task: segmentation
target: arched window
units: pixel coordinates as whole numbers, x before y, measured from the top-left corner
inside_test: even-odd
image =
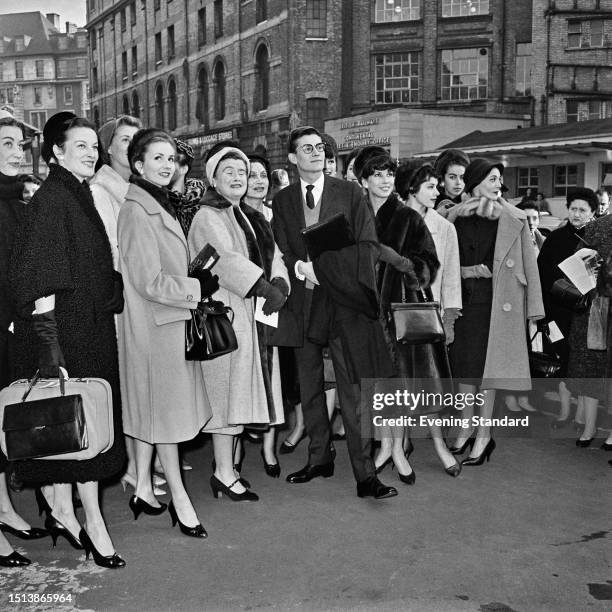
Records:
[[[163,88],[162,84],[158,83],[155,90],[155,127],[162,129],[164,128],[164,109]]]
[[[127,95],[123,95],[122,106],[122,112],[125,116],[130,114],[130,109],[129,100]]]
[[[223,62],[218,59],[214,69],[214,85],[215,107],[215,120],[221,120],[225,117],[226,111],[226,83],[225,68]]]
[[[257,49],[255,60],[255,76],[254,99],[254,111],[265,110],[269,105],[269,56],[267,48],[263,43]]]
[[[176,83],[174,79],[170,79],[168,86],[168,127],[169,131],[175,130],[177,126],[177,90]]]
[[[131,116],[139,118],[140,116],[140,106],[138,93],[135,90],[132,95],[132,109]]]
[[[209,86],[208,73],[205,67],[203,66],[199,67],[198,76],[197,99],[195,114],[200,124],[205,126],[207,130],[209,126]]]

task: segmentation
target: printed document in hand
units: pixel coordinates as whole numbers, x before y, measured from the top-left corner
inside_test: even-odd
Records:
[[[596,287],[596,277],[588,263],[593,253],[592,249],[583,248],[578,251],[560,263],[558,267],[583,295],[587,294],[588,292]]]
[[[262,310],[265,299],[260,297],[256,297],[255,314],[255,320],[275,328],[279,327],[278,326],[278,319],[279,315],[278,312],[273,313],[270,315],[265,315]]]

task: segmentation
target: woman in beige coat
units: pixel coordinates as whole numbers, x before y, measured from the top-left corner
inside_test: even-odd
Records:
[[[177,444],[195,437],[210,418],[210,409],[197,363],[185,361],[185,321],[201,299],[213,292],[218,285],[209,277],[189,278],[187,272],[190,259],[189,249],[166,188],[174,172],[175,141],[162,130],[146,129],[136,133],[128,151],[133,177],[118,219],[119,260],[125,286],[125,306],[119,330],[119,348],[122,396],[124,401],[124,432],[135,439],[137,480],[135,494],[129,502],[136,519],[140,513],[159,514],[167,507],[159,504],[153,494],[150,471],[154,444],[161,460],[172,497],[169,508],[174,526],[178,520],[182,532],[192,537],[206,537],[182,482]]]
[[[265,340],[271,328],[255,320],[255,297],[261,298],[263,313],[268,315],[281,309],[289,290],[289,278],[268,224],[263,215],[241,202],[247,190],[249,160],[240,149],[220,144],[211,150],[206,165],[206,172],[211,188],[206,192],[200,209],[193,219],[188,238],[190,249],[196,253],[208,243],[221,255],[213,271],[219,276],[220,289],[215,296],[234,310],[233,326],[238,340],[238,350],[213,360],[200,363],[213,414],[205,430],[212,433],[215,458],[215,472],[211,479],[211,489],[217,498],[223,493],[235,501],[256,501],[258,496],[247,489],[248,484],[240,475],[233,462],[236,437],[246,424],[268,425],[282,419],[282,404],[278,364]]]

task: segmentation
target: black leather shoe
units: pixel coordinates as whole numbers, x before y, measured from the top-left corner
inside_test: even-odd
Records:
[[[580,448],[588,448],[591,444],[594,438],[590,438],[585,440],[579,439],[576,440],[576,446]]]
[[[308,482],[314,478],[319,476],[327,478],[332,476],[334,472],[334,464],[333,461],[328,463],[320,465],[307,465],[302,469],[294,473],[287,476],[286,481],[290,483],[304,483]]]
[[[33,539],[37,539],[45,537],[49,535],[49,532],[45,529],[38,528],[34,527],[27,529],[20,530],[13,527],[0,521],[0,531],[14,535],[22,539],[30,540]]]
[[[612,451],[612,443],[603,442],[600,448],[605,451]]]
[[[397,491],[394,487],[385,485],[376,477],[372,477],[364,481],[357,483],[357,494],[359,498],[369,497],[373,497],[376,499],[383,499],[393,497],[397,495]]]
[[[26,566],[31,564],[30,560],[14,550],[11,554],[4,556],[0,556],[0,566],[5,567],[21,567]]]

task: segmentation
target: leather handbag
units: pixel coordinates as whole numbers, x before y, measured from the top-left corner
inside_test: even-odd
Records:
[[[532,378],[553,378],[557,375],[561,368],[561,360],[554,350],[549,333],[548,325],[540,327],[543,339],[543,351],[534,351],[531,347],[538,331],[531,337],[529,345],[529,361],[530,373]]]
[[[552,285],[550,291],[551,300],[559,305],[577,312],[581,312],[586,311],[589,306],[589,294],[583,295],[575,286],[575,285],[566,278],[556,279]]]
[[[185,358],[189,361],[200,361],[211,360],[234,351],[238,348],[238,342],[232,325],[234,316],[233,310],[221,302],[210,299],[205,302],[201,302],[195,310],[191,310],[191,316],[186,322],[185,341],[186,345]]]
[[[114,442],[112,391],[107,381],[98,378],[66,379],[61,374],[59,379],[40,381],[38,371],[31,380],[19,380],[0,391],[0,417],[2,424],[2,433],[0,437],[0,446],[9,460],[37,459],[52,460],[87,460],[107,451]]]
[[[397,342],[411,345],[424,344],[431,344],[439,342],[445,342],[445,333],[440,311],[440,303],[435,301],[428,301],[426,293],[419,287],[416,294],[423,298],[420,302],[406,302],[406,294],[403,274],[400,282],[402,293],[402,303],[390,303],[392,317]]]

